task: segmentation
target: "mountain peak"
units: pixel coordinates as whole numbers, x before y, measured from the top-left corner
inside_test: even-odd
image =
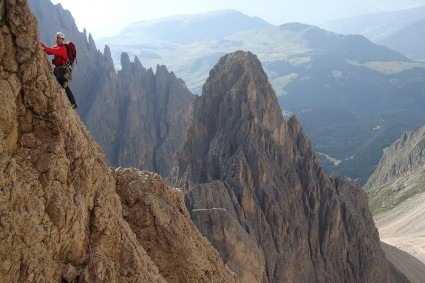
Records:
[[[214,68],[210,72],[209,77],[203,87],[203,95],[208,102],[208,98],[212,99],[216,96],[220,96],[223,101],[221,105],[220,114],[216,119],[222,118],[224,123],[230,118],[244,120],[248,121],[252,119],[257,122],[262,124],[272,130],[276,125],[270,122],[281,115],[281,111],[275,94],[272,88],[257,56],[250,52],[237,51],[221,58]],[[207,111],[216,111],[213,109],[203,109]],[[216,91],[218,87],[221,91]]]
[[[191,126],[188,131],[188,137],[197,136],[197,139],[188,139],[183,146],[188,152],[182,153],[182,158],[187,161],[186,166],[191,166],[192,162],[189,152],[193,148],[200,149],[201,160],[197,161],[199,167],[204,173],[192,175],[189,183],[207,182],[219,177],[221,171],[219,163],[226,163],[237,150],[241,148],[240,137],[233,136],[239,134],[249,136],[250,131],[266,131],[265,135],[277,140],[282,141],[280,134],[286,127],[276,96],[258,59],[252,52],[237,51],[223,56],[212,70],[203,87],[202,95],[194,104]],[[207,156],[208,148],[211,143],[216,143],[219,139],[221,143],[229,142],[229,147],[225,145],[229,151],[222,153],[220,157]],[[220,161],[212,160],[219,157]]]
[[[210,240],[227,264],[238,275],[242,282],[275,282],[378,281],[389,282],[395,277],[403,283],[405,279],[401,274],[389,270],[390,264],[386,262],[372,218],[367,209],[367,196],[359,187],[340,178],[328,178],[322,169],[313,153],[310,141],[304,135],[295,117],[286,122],[283,118],[276,97],[256,56],[250,52],[237,51],[222,57],[211,71],[203,87],[202,96],[197,98],[194,103],[191,122],[184,143],[176,155],[175,164],[170,175],[170,181],[183,188],[186,193],[186,204],[198,229]]]

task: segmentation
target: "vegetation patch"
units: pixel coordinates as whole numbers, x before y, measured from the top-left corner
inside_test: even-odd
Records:
[[[425,167],[424,167],[400,178],[389,184],[388,184],[374,188],[368,191],[369,208],[371,212],[374,216],[384,213],[393,209],[405,201],[420,194],[425,193]]]

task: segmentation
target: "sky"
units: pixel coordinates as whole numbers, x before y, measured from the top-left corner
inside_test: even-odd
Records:
[[[225,9],[235,9],[249,16],[257,16],[275,25],[279,25],[290,22],[298,22],[320,26],[320,24],[331,20],[345,18],[361,14],[405,9],[420,6],[425,6],[425,0],[89,0],[50,0],[55,4],[60,3],[64,9],[69,10],[73,16],[80,31],[85,28],[96,39],[116,35],[125,27],[135,22],[162,18],[175,15],[190,15]]]

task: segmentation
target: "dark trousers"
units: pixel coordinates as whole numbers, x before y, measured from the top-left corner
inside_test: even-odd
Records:
[[[67,96],[71,104],[76,105],[76,102],[74,97],[70,89],[68,84],[68,80],[65,77],[65,75],[67,71],[64,67],[55,67],[53,72],[59,83],[65,90]]]

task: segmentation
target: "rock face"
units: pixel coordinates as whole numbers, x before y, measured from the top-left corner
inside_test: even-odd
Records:
[[[165,66],[157,66],[155,75],[152,69],[146,70],[137,58],[131,63],[128,55],[124,53],[121,59],[122,69],[116,75],[110,58],[110,67],[99,80],[99,84],[93,104],[86,117],[86,122],[92,134],[105,151],[109,163],[115,166],[130,166],[150,170],[165,175],[169,172],[174,154],[183,140],[191,110],[191,103],[194,97],[188,90],[182,80],[176,78],[174,74],[169,72]]]
[[[237,280],[220,259],[216,252],[197,230],[184,210],[183,196],[181,192],[166,187],[157,175],[132,169],[118,169],[110,171],[101,150],[70,106],[64,93],[53,76],[44,52],[40,50],[36,18],[30,13],[27,1],[0,0],[0,233],[0,282],[165,282],[169,280],[176,282],[204,281],[219,282],[233,282]],[[134,209],[144,203],[143,208]]]
[[[158,267],[161,274],[168,282],[236,282],[236,277],[225,268],[217,252],[211,248],[210,244],[206,238],[201,237],[191,220],[184,203],[184,194],[179,190],[168,189],[159,175],[145,171],[141,172],[135,169],[117,169],[114,173],[117,183],[117,192],[122,201],[124,219],[127,221],[148,254]]]
[[[365,189],[392,183],[399,178],[425,166],[425,126],[415,132],[406,132],[395,142],[391,146],[385,150],[378,166],[374,173],[369,179],[365,187]]]
[[[108,163],[114,166],[129,166],[152,171],[165,175],[169,172],[172,162],[172,158],[183,140],[191,110],[191,104],[195,96],[190,93],[183,81],[178,78],[164,66],[157,66],[155,74],[152,69],[144,68],[137,57],[131,62],[129,56],[124,52],[121,57],[122,69],[117,72],[112,61],[110,48],[106,45],[103,54],[98,51],[91,35],[87,41],[87,32],[79,33],[74,20],[69,12],[64,10],[61,5],[53,5],[49,0],[30,0],[31,8],[40,23],[42,41],[53,44],[55,32],[62,29],[68,39],[76,43],[78,62],[75,66],[74,75],[71,87],[76,97],[78,105],[77,110],[93,136],[105,152]]]
[[[186,195],[186,204],[197,227],[213,244],[229,267],[245,282],[407,282],[406,278],[387,261],[380,246],[378,234],[368,209],[366,194],[355,184],[347,183],[340,178],[328,178],[320,167],[312,151],[310,141],[305,137],[297,120],[293,117],[287,122],[283,119],[277,99],[256,56],[249,52],[238,51],[223,57],[211,71],[208,79],[204,85],[202,97],[195,99],[192,118],[184,144],[178,153],[169,178],[170,182],[183,188]]]

